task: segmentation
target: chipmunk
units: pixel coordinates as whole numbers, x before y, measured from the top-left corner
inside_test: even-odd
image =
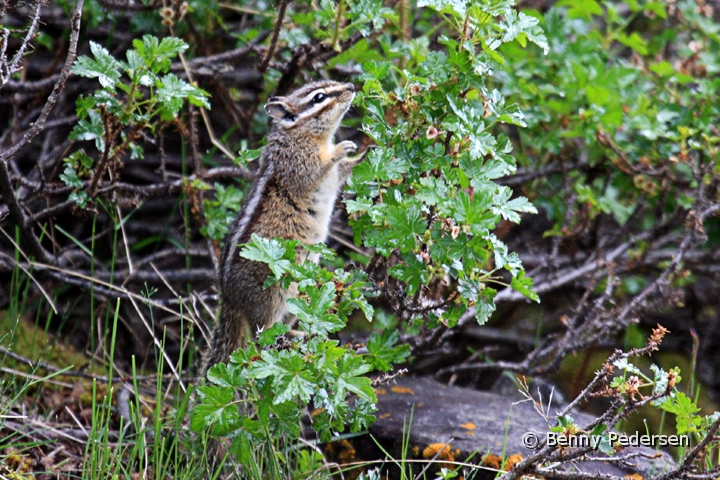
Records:
[[[261,159],[261,164],[246,202],[232,225],[225,242],[218,274],[220,293],[220,316],[214,330],[206,368],[228,360],[231,353],[242,345],[249,335],[255,335],[259,329],[270,326],[276,322],[290,320],[286,300],[293,293],[276,284],[264,290],[263,285],[271,272],[266,264],[241,258],[238,245],[249,242],[253,233],[266,238],[296,239],[309,244],[324,242],[328,235],[331,215],[339,189],[351,173],[352,168],[363,160],[367,151],[353,159],[358,147],[350,140],[334,145],[333,138],[355,95],[353,84],[330,81],[318,81],[304,86],[286,97],[271,97],[264,108],[272,120],[272,126]]]

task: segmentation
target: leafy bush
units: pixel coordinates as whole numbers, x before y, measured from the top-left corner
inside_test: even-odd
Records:
[[[378,255],[393,260],[389,270],[413,325],[434,328],[441,324],[452,327],[469,306],[474,306],[479,323],[484,323],[495,308],[493,284],[508,285],[534,300],[538,299],[517,255],[491,233],[501,219],[519,223],[521,212],[536,212],[524,197],[512,198],[512,191],[494,180],[515,171],[511,142],[505,135],[492,133],[496,124],[524,125],[523,116],[515,105],[506,105],[501,92],[486,87],[486,77],[502,58],[496,50],[504,43],[515,41],[524,46],[528,40],[547,50],[547,43],[536,18],[512,10],[510,1],[466,7],[456,2],[430,2],[422,12],[430,26],[438,14],[447,15],[441,50],[433,50],[421,39],[395,44],[388,37],[379,40],[386,57],[368,51],[360,78],[364,86],[358,102],[365,112],[362,130],[379,145],[354,171],[348,190],[355,197],[346,201],[356,242],[375,249]],[[245,465],[254,461],[252,445],[282,436],[290,441],[300,436],[299,415],[309,402],[316,408],[311,423],[324,442],[347,425],[355,432],[372,422],[376,398],[369,378],[363,376],[374,369],[385,371],[408,357],[410,346],[392,347],[399,337],[396,329],[370,335],[366,354],[358,354],[327,336],[343,328],[356,307],[371,321],[374,312],[365,298],[377,296],[383,288],[368,281],[368,273],[360,269],[329,271],[309,262],[295,262],[297,242],[255,238],[240,253],[246,258],[267,263],[274,275],[267,283],[283,282],[284,288],[296,281],[300,296],[287,300],[305,339],[275,345],[278,336],[291,328],[278,324],[259,335],[258,344],[235,353],[228,365],[212,366],[207,377],[213,385],[198,388],[202,403],[194,411],[192,426],[198,430],[210,425],[214,434],[234,436],[231,449]],[[368,10],[381,14],[372,26],[382,28],[382,18],[393,14],[379,2],[369,1],[345,11],[347,25],[339,35],[345,39],[356,27],[365,36],[373,32],[365,27]],[[428,304],[419,290],[439,281],[447,282],[446,298]],[[335,255],[325,247],[304,245],[305,249],[331,261]],[[332,17],[314,12],[317,31]],[[392,61],[402,57],[411,59],[400,68]],[[239,388],[242,407],[239,412],[234,390]],[[386,120],[386,112],[393,112],[393,125]],[[510,282],[500,275],[509,271]]]
[[[85,208],[89,198],[95,196],[99,179],[107,165],[113,165],[119,157],[129,150],[131,159],[143,157],[143,151],[136,141],[144,134],[154,134],[175,120],[179,111],[187,99],[193,105],[209,108],[206,92],[168,72],[173,58],[188,49],[188,45],[179,39],[170,37],[160,39],[147,35],[133,42],[134,49],[126,51],[127,63],[117,60],[98,44],[89,42],[94,58],[83,56],[78,59],[73,68],[73,73],[84,77],[97,79],[102,88],[91,95],[79,97],[77,101],[77,115],[80,120],[69,136],[74,140],[93,140],[100,155],[100,173],[95,175],[89,188],[85,190],[80,178],[89,175],[95,163],[92,157],[80,150],[67,158],[64,172],[60,177],[64,183],[74,189],[69,198]]]
[[[541,20],[555,55],[544,56],[509,44],[500,48],[503,53],[515,59],[512,68],[499,72],[497,80],[504,94],[519,104],[526,115],[527,129],[520,130],[518,157],[522,164],[542,168],[556,161],[559,156],[570,158],[584,157],[583,166],[572,165],[567,168],[567,179],[548,175],[524,188],[539,197],[538,202],[554,221],[554,228],[547,234],[561,236],[581,228],[580,222],[592,221],[600,214],[610,215],[622,228],[630,221],[641,230],[648,230],[664,221],[663,214],[692,209],[697,199],[695,189],[703,176],[713,175],[714,152],[720,139],[715,123],[720,116],[717,103],[711,100],[720,86],[720,81],[711,73],[718,71],[717,59],[709,54],[718,48],[717,27],[711,27],[708,19],[693,2],[679,2],[669,10],[659,2],[628,2],[629,14],[625,18],[616,3],[604,2],[605,13],[595,1],[579,3],[566,2],[568,9],[554,8]],[[671,46],[683,45],[676,60],[662,52]],[[563,188],[561,181],[568,182],[573,188],[565,195],[549,194]],[[603,30],[595,27],[595,21],[601,15],[607,24]],[[645,37],[632,30],[633,21],[640,23]],[[565,222],[566,209],[582,213]],[[674,23],[670,30],[665,27],[672,19]],[[575,199],[566,205],[567,195]]]
[[[201,403],[193,412],[192,427],[200,431],[209,425],[215,435],[235,434],[231,452],[237,454],[243,463],[254,461],[252,443],[262,443],[268,438],[286,437],[293,439],[299,437],[301,412],[312,399],[316,411],[313,415],[313,427],[324,441],[330,441],[332,433],[344,431],[346,423],[354,433],[365,427],[373,420],[374,404],[377,400],[371,380],[364,375],[374,368],[384,371],[391,369],[391,364],[403,361],[409,353],[409,345],[392,347],[397,340],[397,332],[374,333],[367,342],[367,355],[358,356],[350,349],[327,337],[345,326],[349,314],[358,307],[371,319],[373,310],[361,292],[367,278],[360,272],[349,273],[341,269],[330,272],[309,261],[297,263],[296,250],[299,246],[297,241],[268,240],[254,235],[251,243],[241,251],[243,257],[268,264],[274,276],[268,279],[267,285],[280,281],[286,289],[292,281],[298,285],[299,297],[289,299],[289,311],[298,317],[298,330],[304,334],[305,340],[277,345],[278,337],[290,331],[289,325],[277,324],[259,334],[257,343],[232,354],[229,365],[219,364],[209,369],[208,378],[215,385],[198,387]],[[304,245],[304,250],[332,260],[334,253],[325,247]],[[234,398],[237,389],[241,392],[243,408],[239,410]],[[355,397],[353,408],[347,403],[350,395]]]
[[[342,55],[361,62],[363,87],[357,102],[364,112],[362,130],[379,146],[354,171],[346,190],[352,195],[345,201],[356,242],[377,252],[360,275],[354,273],[354,295],[393,297],[397,315],[412,328],[453,327],[470,306],[480,325],[495,311],[496,284],[510,288],[532,300],[539,299],[518,257],[492,232],[501,220],[519,223],[522,213],[537,212],[525,197],[516,197],[501,178],[516,172],[512,138],[517,136],[522,165],[537,173],[565,156],[578,158],[558,175],[538,175],[524,186],[554,223],[546,235],[560,239],[581,235],[591,223],[607,217],[620,226],[618,239],[638,234],[633,255],[643,256],[649,231],[684,228],[677,216],[708,208],[703,195],[696,192],[717,167],[715,158],[703,153],[716,150],[718,139],[711,123],[719,117],[716,103],[707,99],[718,87],[717,81],[704,75],[714,67],[709,56],[688,56],[688,61],[706,62],[698,77],[677,71],[666,59],[644,62],[639,57],[659,55],[669,40],[659,23],[668,18],[667,9],[655,2],[632,2],[628,18],[621,15],[616,4],[589,2],[551,9],[545,17],[515,12],[509,2],[466,3],[420,1],[422,24],[434,29],[438,43],[431,46],[424,36],[395,43],[386,35],[377,40],[382,54],[361,42]],[[234,358],[228,371],[238,372],[233,383],[221,366],[209,379],[223,387],[269,388],[261,401],[277,405],[294,396],[296,413],[309,401],[322,410],[321,420],[314,425],[324,439],[343,423],[327,420],[334,410],[356,428],[371,420],[370,392],[354,391],[361,412],[349,413],[346,403],[328,405],[328,391],[346,391],[312,381],[328,332],[344,327],[347,317],[339,303],[349,282],[328,273],[297,276],[292,245],[269,256],[269,245],[256,238],[242,255],[271,264],[277,281],[296,281],[305,286],[291,302],[310,341],[282,345],[288,356],[311,359],[303,368],[297,363],[296,380],[306,371],[306,392],[298,385],[288,390],[289,375],[281,353],[265,354],[253,363],[254,348]],[[701,13],[680,2],[683,40],[713,31]],[[660,407],[684,417],[696,413],[682,403],[683,393],[674,391]],[[644,298],[654,293],[661,283],[630,277],[624,285]],[[641,15],[647,17],[655,36],[648,40],[630,29],[630,21]],[[589,320],[574,344],[555,357],[555,363],[570,349],[599,338]],[[365,283],[379,263],[387,269],[388,282]],[[661,389],[669,374],[659,369],[647,383]],[[196,411],[195,426],[214,422],[209,410]],[[660,262],[652,268],[666,269],[660,278],[674,275],[673,264]],[[612,329],[622,328],[630,322],[628,306]],[[348,16],[348,25],[361,23],[354,10],[336,13]],[[442,284],[442,292],[432,299],[423,292]],[[704,434],[709,432],[715,416],[702,419]],[[595,26],[594,16],[607,19],[604,32]],[[438,33],[434,17],[438,12],[446,17]],[[609,303],[614,279],[607,279],[606,299]],[[323,27],[332,17],[313,13]],[[334,300],[330,278],[342,289]],[[204,387],[205,402],[217,387]],[[714,45],[717,40],[710,32],[704,44]],[[633,365],[615,365],[638,374]],[[222,432],[246,428],[238,424]],[[628,385],[619,379],[615,389]],[[528,41],[541,48],[525,48]],[[367,363],[357,371],[371,371]],[[224,409],[217,403],[213,415]],[[278,267],[283,258],[289,266]]]

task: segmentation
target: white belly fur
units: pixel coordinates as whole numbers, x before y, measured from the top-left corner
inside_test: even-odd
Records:
[[[337,165],[335,165],[328,173],[322,181],[315,192],[314,197],[313,209],[316,213],[315,218],[316,228],[314,234],[314,238],[310,239],[310,243],[317,243],[324,242],[327,238],[329,231],[330,218],[332,213],[340,185]]]

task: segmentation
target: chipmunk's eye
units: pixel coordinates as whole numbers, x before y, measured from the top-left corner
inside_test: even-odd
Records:
[[[317,96],[316,94],[312,100],[313,103],[319,103],[323,101],[326,97],[327,96],[323,93],[318,93]]]

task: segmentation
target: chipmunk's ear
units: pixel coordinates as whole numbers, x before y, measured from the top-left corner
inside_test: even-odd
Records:
[[[265,109],[268,115],[273,118],[285,122],[292,122],[297,118],[293,108],[289,105],[284,97],[271,97],[265,107]]]

